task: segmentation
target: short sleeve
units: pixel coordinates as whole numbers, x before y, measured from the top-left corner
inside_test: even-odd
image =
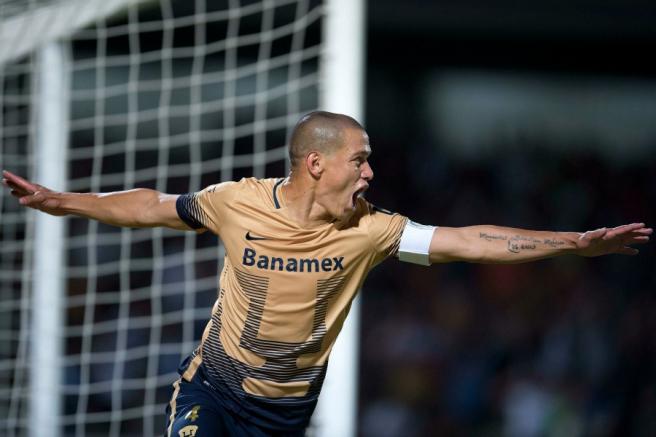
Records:
[[[394,255],[398,250],[403,230],[408,218],[406,217],[369,204],[369,223],[368,230],[375,254],[374,265],[381,262],[388,257]]]
[[[218,234],[222,221],[222,212],[229,199],[232,194],[234,182],[226,182],[209,186],[202,190],[197,192],[184,194],[179,196],[176,202],[176,209],[179,217],[191,228],[199,231],[208,230]]]

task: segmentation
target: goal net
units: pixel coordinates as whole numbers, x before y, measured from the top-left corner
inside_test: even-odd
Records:
[[[218,181],[235,180],[243,176],[272,177],[287,174],[286,139],[300,115],[319,107],[322,30],[325,8],[320,0],[0,0],[0,167],[36,180],[49,166],[63,165],[65,183],[52,189],[100,192],[146,187],[172,193],[193,192]],[[34,274],[39,249],[38,227],[39,214],[22,209],[6,190],[1,190],[0,209],[0,432],[4,435],[34,435],[34,378],[51,367],[58,376],[50,390],[57,420],[49,435],[122,437],[161,435],[165,421],[164,412],[180,360],[196,347],[215,298],[222,251],[215,236],[158,229],[119,229],[79,218],[55,219],[64,224],[60,258],[62,278]],[[61,313],[62,330],[45,336],[34,325],[47,313]],[[52,153],[41,146],[64,127],[63,149]],[[60,281],[61,301],[53,307],[34,290],[39,287],[55,294]],[[35,353],[53,344],[62,352],[51,360]],[[46,95],[61,90],[63,94],[54,103]],[[43,48],[54,45],[57,50],[46,53]]]

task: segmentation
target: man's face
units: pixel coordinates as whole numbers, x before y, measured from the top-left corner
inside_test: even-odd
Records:
[[[321,197],[325,200],[324,206],[333,217],[340,220],[347,218],[355,211],[357,197],[363,194],[373,177],[373,172],[367,160],[371,152],[368,135],[363,130],[355,128],[347,128],[344,132],[344,143],[341,148],[329,155],[325,156],[325,167],[322,179]]]

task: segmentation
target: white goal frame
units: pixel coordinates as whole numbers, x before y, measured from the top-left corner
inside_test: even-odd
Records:
[[[35,211],[29,211],[34,214],[35,232],[34,271],[30,358],[37,364],[30,367],[29,436],[58,435],[62,410],[59,389],[62,383],[61,363],[63,331],[65,252],[64,246],[65,220]],[[45,186],[66,190],[67,173],[67,135],[69,78],[67,72],[67,57],[61,43],[51,42],[37,52],[37,70],[34,75],[34,86],[37,91],[34,104],[37,108],[35,178]]]

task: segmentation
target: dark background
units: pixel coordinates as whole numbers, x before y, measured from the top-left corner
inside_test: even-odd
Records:
[[[514,1],[371,1],[368,7],[366,123],[374,152],[370,160],[376,176],[368,195],[370,201],[406,215],[420,223],[453,226],[494,224],[535,229],[581,231],[632,222],[655,223],[656,186],[652,179],[656,166],[656,69],[651,63],[656,45],[656,6],[653,2],[587,1],[519,2]],[[600,259],[562,258],[512,266],[493,266],[458,263],[427,268],[390,261],[372,272],[364,288],[362,305],[359,430],[361,436],[498,436],[656,436],[656,311],[654,251],[651,243],[635,258],[611,256]]]

